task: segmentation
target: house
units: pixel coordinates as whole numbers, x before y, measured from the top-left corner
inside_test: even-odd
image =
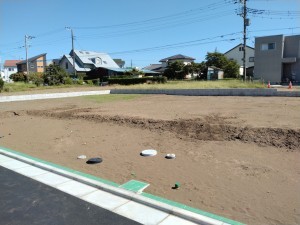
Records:
[[[160,73],[162,74],[166,68],[161,66],[163,65],[161,64],[150,64],[150,65],[143,68],[144,69],[152,71],[159,73]]]
[[[149,66],[145,67],[144,68],[144,69],[153,71],[154,72],[160,73],[160,74],[164,73],[164,72],[171,63],[178,61],[183,62],[184,65],[187,65],[193,63],[195,59],[191,57],[179,54],[176,55],[162,59],[158,62],[161,62],[161,64],[150,64]],[[193,76],[190,74],[186,76],[186,78],[190,78]]]
[[[75,68],[77,73],[82,73],[88,76],[88,79],[95,79],[105,77],[115,76],[120,75],[124,75],[126,71],[132,70],[130,69],[120,67],[125,65],[125,63],[122,59],[114,61],[107,53],[101,53],[92,51],[80,50],[74,50],[75,62]],[[71,51],[69,55],[64,55],[61,59],[59,63],[60,67],[66,70],[70,74],[74,73],[73,66],[73,52]],[[149,74],[153,75],[158,74],[154,72],[147,70],[141,70],[145,75],[149,75]],[[118,63],[121,65],[119,67]]]
[[[255,40],[255,59],[254,78],[258,79],[262,79],[265,81],[269,81],[276,84],[283,83],[287,83],[290,81],[298,83],[300,82],[300,35],[285,36],[283,35],[275,35],[271,36],[257,37]]]
[[[126,62],[121,59],[113,59],[117,65],[121,68],[124,68],[125,64],[125,63]]]
[[[41,72],[41,73],[45,72],[46,64],[46,53],[45,53],[29,58],[28,60],[28,64],[29,68],[28,67],[29,72]],[[22,72],[27,73],[27,61],[25,60],[24,60],[17,63],[17,70],[18,72]]]
[[[177,55],[176,55],[162,59],[158,62],[161,62],[162,63],[162,67],[166,68],[168,65],[176,61],[184,62],[183,63],[184,65],[188,65],[189,64],[195,60],[194,58],[179,54]]]
[[[74,50],[75,62],[75,68],[76,72],[81,73],[86,73],[92,70],[98,68],[117,69],[121,68],[118,65],[108,54],[91,51],[81,50]],[[71,51],[69,55],[64,55],[61,59],[59,63],[60,67],[64,69],[69,73],[72,74],[74,73],[73,66],[73,51]]]
[[[22,60],[7,60],[4,62],[2,78],[5,82],[11,82],[10,78],[9,78],[11,74],[16,73],[17,71],[17,63],[21,61]]]
[[[243,75],[243,70],[244,72],[243,65],[243,56],[244,50],[243,52],[244,47],[243,44],[240,44],[238,45],[226,52],[224,54],[225,57],[230,60],[236,60],[237,62],[240,66],[240,75]],[[248,68],[254,67],[254,53],[255,51],[253,47],[247,46],[246,47],[246,59],[245,63],[246,69],[246,73],[252,75],[250,72],[251,70],[248,71]]]

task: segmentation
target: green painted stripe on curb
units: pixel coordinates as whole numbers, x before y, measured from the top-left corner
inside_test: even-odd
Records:
[[[60,165],[43,160],[38,158],[33,157],[24,153],[18,152],[4,147],[0,147],[0,149],[16,154],[38,162],[43,163],[47,165],[53,166],[53,167],[67,171],[87,178],[101,182],[115,187],[119,187],[119,184],[115,183],[111,181],[100,178],[95,176],[78,171],[65,167]]]
[[[237,221],[231,220],[224,217],[219,216],[214,214],[203,211],[202,210],[191,207],[177,202],[157,196],[147,193],[142,193],[141,195],[148,198],[161,202],[162,202],[169,205],[182,209],[198,214],[214,219],[227,223],[233,225],[246,225]]]
[[[139,192],[148,186],[150,185],[147,183],[146,183],[139,181],[135,180],[131,180],[121,185],[120,187],[127,190],[135,192]]]
[[[194,208],[177,202],[173,201],[157,196],[147,193],[143,192],[145,193],[141,193],[142,196],[149,198],[153,200],[167,204],[172,206],[192,212],[201,215],[214,219],[233,225],[245,225],[245,224],[232,220],[223,217]],[[107,184],[116,187],[120,187],[120,184],[115,183],[111,181],[107,180],[88,174],[71,169],[57,164],[53,163],[37,158],[31,156],[24,153],[19,152],[0,146],[0,149],[16,154],[41,163],[55,167],[81,176]],[[124,184],[122,185],[124,185],[130,182],[130,181]],[[144,182],[139,182],[142,183]]]

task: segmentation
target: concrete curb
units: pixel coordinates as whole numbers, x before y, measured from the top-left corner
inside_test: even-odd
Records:
[[[217,218],[220,218],[220,220],[212,218],[189,211],[161,202],[154,200],[118,187],[114,187],[110,185],[92,179],[58,168],[54,166],[43,163],[33,159],[28,158],[24,156],[11,152],[13,150],[6,149],[0,147],[0,154],[13,158],[20,161],[31,165],[54,173],[88,185],[118,196],[134,201],[161,211],[199,224],[212,225],[230,225],[228,224],[237,225],[242,225],[242,223],[225,218],[212,214],[210,214]]]
[[[240,89],[235,89],[114,89],[110,91],[110,94],[161,94],[172,95],[195,96],[252,96],[271,97],[269,96],[278,97],[300,97],[300,91],[277,91],[277,89]]]
[[[49,99],[59,98],[72,97],[82,96],[93,95],[97,95],[110,94],[110,90],[105,90],[101,91],[95,91],[77,92],[58,93],[42,94],[25,95],[9,96],[1,96],[0,98],[0,102],[22,101],[30,100]]]

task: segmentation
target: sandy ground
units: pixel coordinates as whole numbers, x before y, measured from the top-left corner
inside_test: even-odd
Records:
[[[164,197],[213,213],[249,224],[300,224],[300,98],[252,97],[194,97],[149,95],[130,100],[105,103],[98,103],[85,97],[5,103],[0,103],[0,145],[78,170],[123,184],[132,178],[150,183],[150,186],[144,191]],[[96,165],[88,165],[76,157],[83,154],[92,157],[101,156],[104,162]],[[158,156],[144,158],[139,155],[140,151],[149,148],[158,150]],[[168,153],[176,153],[176,160],[168,160],[163,157]],[[171,188],[178,181],[182,186],[176,190]]]

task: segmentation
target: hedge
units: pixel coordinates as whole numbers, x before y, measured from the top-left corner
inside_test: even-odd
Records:
[[[149,83],[165,83],[167,82],[167,78],[163,76],[164,77],[159,76],[161,77],[151,77],[133,78],[127,78],[129,77],[123,78],[109,78],[108,81],[109,84],[113,84],[128,85],[138,84]]]

